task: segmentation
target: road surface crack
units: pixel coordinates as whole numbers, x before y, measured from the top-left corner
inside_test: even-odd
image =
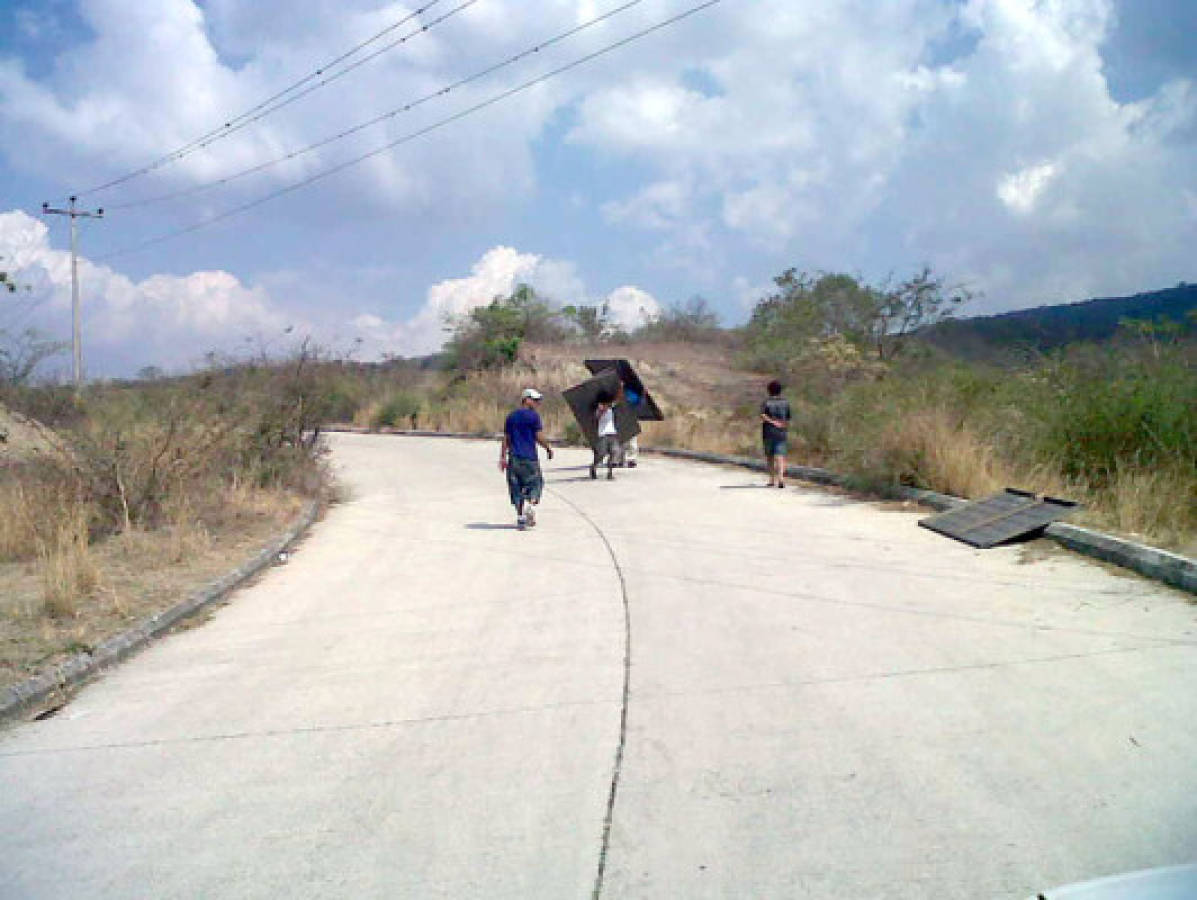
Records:
[[[592,892],[592,900],[599,900],[603,887],[613,819],[626,745],[630,690],[631,656],[631,629],[629,601],[625,575],[613,547],[599,525],[576,504],[557,491],[550,491],[572,509],[593,529],[605,546],[619,580],[624,619],[624,643],[623,680],[619,735],[609,789],[596,874]]]

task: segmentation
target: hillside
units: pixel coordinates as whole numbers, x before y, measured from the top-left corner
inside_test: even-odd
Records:
[[[1162,317],[1182,325],[1188,334],[1197,334],[1197,321],[1190,316],[1197,307],[1197,285],[1183,283],[1175,288],[1138,294],[1128,297],[1102,298],[944,322],[923,331],[921,337],[933,345],[953,355],[971,359],[994,359],[1029,350],[1045,352],[1076,342],[1104,342],[1113,338],[1122,319],[1157,320]]]

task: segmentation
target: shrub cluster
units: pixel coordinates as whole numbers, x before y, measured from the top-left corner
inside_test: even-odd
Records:
[[[337,396],[311,354],[304,352],[281,365],[222,365],[188,378],[92,386],[68,402],[56,388],[8,392],[3,399],[27,414],[40,412],[56,424],[67,448],[56,458],[0,470],[0,500],[7,514],[0,522],[0,561],[37,560],[46,584],[46,611],[55,615],[70,609],[70,597],[86,593],[96,580],[87,563],[87,546],[111,534],[219,522],[229,513],[230,497],[253,491],[315,493],[325,485],[319,439],[322,426],[336,410]]]

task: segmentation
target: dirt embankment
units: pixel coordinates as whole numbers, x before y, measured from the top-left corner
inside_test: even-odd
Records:
[[[523,361],[533,369],[580,363],[583,358],[627,358],[635,367],[658,402],[673,407],[731,411],[746,404],[754,406],[764,394],[764,385],[771,376],[742,371],[734,366],[731,349],[717,344],[689,344],[678,342],[638,343],[629,345],[605,344],[594,347],[574,345],[532,345],[522,350]]]
[[[44,459],[61,458],[69,453],[63,441],[51,430],[42,424],[0,404],[0,467],[38,461]]]

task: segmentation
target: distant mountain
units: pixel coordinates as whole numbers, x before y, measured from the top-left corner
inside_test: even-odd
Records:
[[[971,358],[992,359],[1028,351],[1047,351],[1078,342],[1102,342],[1113,338],[1122,319],[1156,320],[1162,317],[1181,324],[1189,335],[1197,334],[1197,321],[1190,317],[1190,312],[1197,309],[1197,285],[1182,283],[1175,288],[1116,298],[1102,298],[980,317],[950,320],[923,330],[918,334],[922,339],[954,355]]]

